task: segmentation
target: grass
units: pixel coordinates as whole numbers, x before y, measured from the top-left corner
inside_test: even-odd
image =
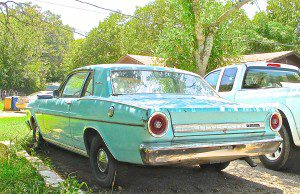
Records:
[[[50,193],[51,191],[45,184],[42,178],[38,175],[36,171],[28,162],[25,158],[18,158],[14,152],[2,147],[0,150],[0,193]]]
[[[4,100],[0,100],[0,111],[4,109]]]
[[[23,139],[26,135],[30,133],[30,131],[26,128],[26,124],[25,123],[26,117],[24,116],[25,117],[20,117],[4,118],[0,118],[0,141],[9,140],[14,140]]]
[[[80,189],[83,187],[88,188],[85,183],[79,183],[74,177],[70,177],[60,185],[57,189],[51,188],[46,186],[42,178],[37,171],[25,158],[21,158],[16,155],[16,152],[21,149],[28,147],[31,135],[31,131],[26,128],[25,123],[26,117],[14,117],[12,118],[0,118],[0,141],[9,140],[13,141],[16,144],[8,149],[4,146],[0,144],[0,193],[55,193],[59,194],[68,193],[78,193],[78,189]]]

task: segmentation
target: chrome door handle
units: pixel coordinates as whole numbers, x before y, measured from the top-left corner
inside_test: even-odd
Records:
[[[73,103],[70,101],[66,101],[66,104],[71,105]]]

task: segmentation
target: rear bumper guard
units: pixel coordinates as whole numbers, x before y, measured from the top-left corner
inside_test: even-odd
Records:
[[[160,143],[156,143],[142,144],[140,147],[140,151],[142,159],[144,164],[149,165],[158,165],[181,164],[198,164],[217,163],[235,160],[236,159],[253,156],[257,156],[275,152],[278,148],[281,142],[282,142],[282,138],[278,136],[266,138],[263,139],[261,138],[257,140],[243,140],[235,142],[202,143],[174,144]]]

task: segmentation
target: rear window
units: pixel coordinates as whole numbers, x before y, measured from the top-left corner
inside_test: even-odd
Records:
[[[285,83],[300,83],[300,75],[299,71],[290,69],[283,68],[269,67],[249,67],[246,72],[243,83],[243,88],[247,89],[268,88],[278,88],[283,87]]]

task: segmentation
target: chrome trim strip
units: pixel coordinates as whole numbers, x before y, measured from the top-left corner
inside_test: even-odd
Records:
[[[43,139],[50,143],[62,148],[67,150],[78,154],[86,157],[89,157],[86,151],[76,148],[70,146],[56,141],[48,138],[43,137]]]
[[[152,143],[142,144],[140,147],[140,152],[143,163],[147,165],[159,165],[182,164],[196,164],[217,163],[235,160],[241,158],[251,156],[257,156],[272,153],[276,151],[282,141],[282,138],[278,136],[272,137],[257,137],[256,140],[252,138],[252,139],[241,141],[228,142],[210,143],[192,143],[180,144],[156,143]]]
[[[95,119],[91,119],[76,117],[64,115],[49,113],[48,113],[44,111],[42,112],[40,111],[35,113],[40,113],[46,115],[50,115],[54,116],[67,118],[81,120],[88,121],[97,122],[101,122],[105,123],[114,124],[124,125],[138,127],[145,127],[145,125],[143,124],[126,123],[117,122],[109,121]]]
[[[244,130],[253,129],[258,130],[265,129],[265,123],[263,122],[257,122],[255,123],[227,123],[207,124],[179,124],[173,125],[174,131],[176,133],[180,133],[199,132],[213,132],[220,131],[227,132],[225,131]]]

